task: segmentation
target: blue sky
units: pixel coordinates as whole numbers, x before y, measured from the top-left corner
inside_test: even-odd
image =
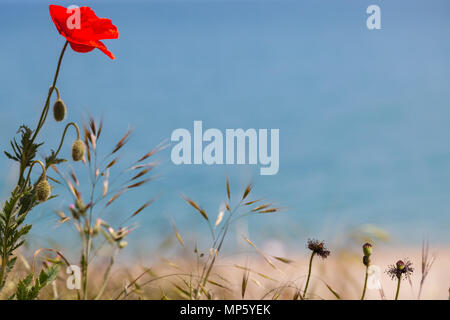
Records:
[[[450,115],[448,81],[450,75],[448,1],[191,1],[90,1],[89,5],[102,17],[110,17],[120,30],[120,39],[105,42],[118,59],[111,61],[98,51],[87,54],[67,53],[62,68],[60,85],[71,119],[78,121],[88,114],[105,117],[105,144],[113,145],[130,126],[136,129],[125,160],[141,153],[169,137],[174,128],[192,128],[194,120],[203,120],[205,128],[280,128],[280,172],[274,177],[259,177],[258,168],[245,166],[174,166],[170,161],[170,153],[161,154],[161,179],[142,193],[129,200],[133,204],[161,191],[164,195],[151,212],[143,218],[138,236],[143,239],[152,229],[156,235],[168,233],[172,217],[188,232],[203,232],[200,221],[179,197],[180,193],[186,193],[200,202],[214,216],[224,196],[223,183],[227,174],[241,191],[249,180],[255,181],[255,192],[285,207],[283,215],[250,220],[249,233],[256,237],[305,237],[317,234],[326,236],[365,223],[376,224],[398,235],[397,241],[420,241],[422,233],[430,234],[438,241],[448,242],[450,176],[449,119]],[[5,146],[21,122],[32,125],[37,121],[45,93],[50,83],[58,53],[63,44],[48,15],[47,1],[32,3],[0,1],[0,35],[3,40],[0,56],[0,99],[6,111],[0,119],[0,144]],[[382,11],[382,30],[369,31],[366,27],[366,7],[371,4],[379,4]],[[47,152],[57,141],[55,123],[49,122],[43,132]],[[37,223],[36,234],[52,221],[47,209],[38,209],[34,218]],[[67,194],[51,204],[64,209],[71,201]],[[10,163],[3,157],[0,161],[6,175],[11,170]],[[3,198],[8,194],[8,184],[4,182],[1,189]],[[116,211],[128,210],[128,203],[123,203]],[[424,231],[419,234],[411,233],[419,227]]]

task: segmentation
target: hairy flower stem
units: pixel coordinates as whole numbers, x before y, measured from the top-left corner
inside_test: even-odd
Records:
[[[312,263],[315,252],[312,252],[311,255],[309,263],[309,269],[306,283],[305,288],[303,294],[303,299],[305,299],[310,279],[312,267]]]
[[[50,104],[50,100],[53,92],[55,90],[63,57],[69,42],[66,41],[58,59],[57,68],[54,77],[52,85],[49,90],[49,92],[42,112],[36,129],[32,138],[31,145],[35,140],[38,134],[45,123],[49,108]],[[24,181],[23,175],[26,168],[26,164],[24,160],[20,165],[19,179],[17,185],[21,185]]]
[[[55,158],[59,153],[60,151],[64,142],[65,137],[68,129],[71,125],[72,126],[76,129],[77,137],[77,139],[80,139],[80,131],[78,127],[74,122],[71,122],[67,124],[63,132],[63,134],[58,148],[55,154]]]
[[[398,300],[398,298],[400,290],[401,281],[401,277],[399,277],[398,280],[397,288],[396,293],[395,300]]]
[[[2,239],[1,238],[3,253],[1,258],[2,262],[0,273],[0,290],[1,290],[6,279],[7,273],[8,263],[9,259],[7,251],[7,246],[10,241],[11,233],[11,225],[13,225],[11,219],[7,219],[4,222],[4,229],[1,235]],[[63,57],[69,42],[66,41],[58,59],[57,68],[54,77],[52,85],[50,89],[37,127],[31,140],[30,145],[32,145],[36,138],[46,119],[48,113],[50,102],[51,97],[56,85]],[[24,157],[20,163],[19,176],[17,184],[16,189],[25,187],[27,182],[24,177],[25,172],[29,160]],[[16,204],[19,200],[17,198]]]
[[[35,164],[39,164],[41,166],[42,170],[42,178],[45,179],[46,177],[46,168],[42,162],[38,160],[34,161],[33,161],[28,172],[28,173],[27,177],[25,181],[25,185],[27,184],[30,179],[30,175]]]
[[[362,295],[361,300],[364,300],[367,287],[368,274],[368,270],[369,266],[366,266],[365,278],[363,291]]]

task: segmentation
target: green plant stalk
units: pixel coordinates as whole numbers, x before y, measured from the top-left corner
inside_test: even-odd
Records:
[[[28,172],[28,173],[27,177],[25,181],[25,186],[29,182],[31,173],[33,168],[35,164],[39,164],[41,166],[42,170],[42,175],[41,177],[45,179],[46,177],[46,168],[42,162],[38,160],[34,161],[33,161]]]
[[[8,230],[10,229],[9,222],[10,224],[10,220],[9,218],[5,224],[4,240],[3,238],[2,241],[3,248],[2,253],[3,251],[2,258],[2,263],[0,271],[0,292],[3,287],[3,282],[5,278],[6,271],[8,262],[7,243],[7,239],[9,238],[9,232]]]
[[[397,289],[396,291],[395,300],[398,300],[398,298],[400,290],[401,281],[401,277],[399,278],[398,279]]]
[[[115,262],[115,259],[117,255],[118,251],[116,248],[113,254],[110,259],[110,263],[109,263],[104,276],[103,284],[97,295],[94,299],[95,300],[99,300],[103,294],[105,289],[106,289],[108,283],[111,270]]]
[[[309,269],[306,283],[305,288],[303,294],[303,299],[305,299],[310,279],[312,267],[312,264],[313,258],[315,254],[316,253],[312,252],[309,263]]]
[[[39,120],[38,125],[34,133],[32,138],[31,143],[33,143],[44,124],[46,120],[50,104],[50,100],[53,92],[55,90],[62,62],[62,60],[68,45],[68,41],[66,41],[58,59],[57,68],[54,77],[52,85],[49,90],[49,92],[42,112]],[[21,185],[23,182],[23,178],[24,172],[26,168],[26,163],[22,162],[20,165],[19,179],[17,185]]]
[[[98,181],[98,177],[95,177],[95,172],[97,169],[97,154],[95,150],[94,157],[94,179],[92,183],[90,198],[89,218],[87,219],[87,223],[83,224],[88,228],[85,232],[86,237],[84,241],[85,241],[85,245],[84,250],[82,254],[85,257],[84,264],[82,264],[83,292],[83,299],[86,300],[88,299],[87,293],[88,279],[88,272],[90,253],[92,245],[92,240],[91,233],[92,227],[93,207],[95,192]],[[78,130],[78,138],[80,138]]]
[[[67,40],[60,54],[57,65],[57,68],[54,76],[53,83],[50,89],[37,127],[35,131],[32,139],[32,143],[34,142],[40,130],[45,122],[49,107],[51,96],[56,86],[56,83],[58,78],[62,60],[68,44]],[[10,233],[10,218],[5,223],[5,229],[2,240],[3,244],[2,264],[0,271],[0,284],[2,284],[5,279],[6,272],[8,261],[8,255],[6,251],[7,243]],[[26,159],[23,159],[20,165],[19,178],[16,186],[20,186],[25,183],[24,176],[25,171],[27,166]]]
[[[82,297],[84,300],[87,299],[87,266],[86,262],[87,260],[86,253],[87,241],[85,237],[85,232],[83,228],[81,232],[82,242],[81,261],[80,261],[82,272]],[[80,227],[84,228],[82,225]]]
[[[362,295],[361,300],[364,300],[367,287],[368,273],[368,268],[370,267],[366,266],[365,278],[363,291]]]
[[[243,198],[236,206],[230,213],[224,225],[220,231],[216,239],[214,240],[212,248],[217,248],[215,251],[214,249],[212,261],[209,263],[209,258],[212,256],[209,256],[204,266],[200,279],[202,279],[198,284],[196,289],[195,296],[196,301],[199,295],[200,287],[205,287],[208,280],[210,274],[215,263],[217,255],[215,254],[217,249],[217,254],[221,249],[230,225],[232,216],[240,207],[243,201]],[[208,268],[208,263],[210,264]],[[220,237],[220,242],[219,240]]]
[[[55,157],[58,155],[61,149],[64,142],[65,137],[68,129],[71,125],[72,126],[76,129],[77,137],[77,139],[80,139],[80,131],[78,127],[74,122],[71,122],[67,124],[63,132],[63,134],[58,148],[56,152],[55,153]]]

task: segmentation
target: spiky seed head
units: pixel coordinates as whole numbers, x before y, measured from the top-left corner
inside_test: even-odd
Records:
[[[363,246],[363,250],[364,256],[365,256],[369,257],[372,253],[372,245],[369,243],[365,243]]]
[[[368,256],[363,256],[363,264],[368,267],[370,264],[370,257]]]
[[[84,155],[85,149],[84,142],[79,139],[78,139],[73,143],[72,148],[72,159],[76,162],[82,160]]]
[[[395,265],[390,265],[386,271],[387,274],[393,279],[401,279],[403,275],[404,277],[405,278],[409,278],[414,271],[414,269],[412,266],[412,262],[408,259],[403,259],[405,260],[401,260],[397,261]]]
[[[48,179],[43,179],[37,184],[36,189],[36,194],[38,201],[43,202],[47,201],[49,198],[51,194],[51,187],[47,180]]]
[[[58,122],[63,121],[65,117],[66,113],[66,106],[64,102],[60,99],[57,99],[53,107],[53,111],[54,119]]]
[[[316,254],[322,258],[325,259],[330,255],[330,251],[326,248],[324,242],[316,239],[308,239],[307,246],[307,248],[311,250],[315,254]]]

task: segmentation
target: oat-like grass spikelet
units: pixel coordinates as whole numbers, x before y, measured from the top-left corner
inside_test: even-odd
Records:
[[[156,198],[154,198],[148,201],[137,210],[134,212],[133,213],[130,217],[130,218],[134,217],[144,210],[145,209],[154,202],[156,201]]]
[[[200,207],[196,202],[184,195],[183,194],[183,199],[187,202],[201,214],[205,220],[209,221],[208,215],[206,214],[205,210]]]
[[[130,185],[127,188],[129,189],[136,188],[141,186],[154,179],[154,177],[151,177],[146,179]]]
[[[241,295],[242,299],[244,299],[247,288],[249,277],[249,270],[245,271],[244,272],[241,285]]]
[[[126,189],[124,189],[120,191],[113,195],[108,201],[105,206],[106,207],[107,207],[120,197],[122,195],[125,193]]]
[[[172,222],[171,222],[173,230],[178,241],[183,248],[185,247],[184,241],[183,240],[176,226],[174,221],[172,219]]]
[[[230,183],[229,182],[228,176],[226,179],[226,187],[228,200],[231,200]]]
[[[246,199],[247,197],[250,193],[253,187],[252,184],[249,184],[246,188],[243,195],[242,200]]]
[[[225,210],[225,205],[222,205],[219,211],[215,224],[214,223],[214,228],[216,228],[222,221],[224,216]]]
[[[162,141],[157,147],[153,149],[137,160],[138,163],[143,161],[151,157],[157,153],[162,151],[166,149],[170,146],[169,144],[165,144],[167,140]]]
[[[130,134],[134,131],[131,129],[126,132],[126,133],[119,141],[116,145],[112,152],[112,154],[113,154],[120,150],[129,140]]]

